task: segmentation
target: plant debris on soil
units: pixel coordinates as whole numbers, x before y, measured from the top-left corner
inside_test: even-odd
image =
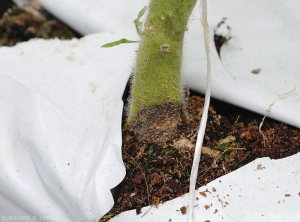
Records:
[[[190,122],[181,124],[180,129],[179,139],[173,143],[169,143],[168,146],[161,147],[150,144],[146,144],[138,142],[133,132],[126,127],[123,131],[123,145],[122,149],[123,159],[126,169],[126,174],[125,178],[120,186],[120,193],[115,196],[115,204],[113,208],[110,212],[100,219],[100,222],[107,221],[114,216],[124,211],[135,209],[137,214],[147,213],[140,211],[142,207],[151,205],[156,206],[160,203],[170,200],[189,192],[189,179],[191,170],[198,127],[201,116],[204,103],[204,98],[193,94],[187,101],[187,114]],[[197,180],[197,188],[203,186],[219,177],[231,172],[260,157],[269,157],[273,159],[283,158],[300,152],[300,130],[282,123],[266,118],[261,129],[265,137],[259,132],[259,125],[264,117],[213,99],[209,111],[207,126]]]

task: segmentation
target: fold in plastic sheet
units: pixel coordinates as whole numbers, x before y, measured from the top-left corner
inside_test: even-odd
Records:
[[[232,38],[223,45],[221,49],[221,61],[215,50],[212,51],[212,97],[228,102],[264,115],[270,104],[274,103],[267,116],[300,128],[300,116],[297,114],[300,109],[300,102],[299,98],[300,88],[300,78],[297,77],[300,71],[300,64],[297,59],[300,58],[300,45],[299,41],[300,35],[299,29],[300,21],[300,15],[297,10],[300,10],[300,2],[292,0],[284,1],[271,1],[267,0],[263,1],[215,0],[210,0],[208,3],[208,13],[210,26],[212,36],[222,18],[226,18],[226,26],[230,27]],[[205,54],[203,50],[203,33],[199,21],[198,9],[197,5],[194,12],[194,19],[191,19],[186,38],[185,51],[183,69],[183,79],[184,83],[193,89],[204,93],[205,87],[204,81],[206,73]],[[259,74],[253,74],[251,71],[258,68],[262,69]],[[214,44],[212,39],[211,43],[213,48]]]
[[[123,104],[121,98],[128,79],[131,73],[137,44],[130,44],[108,49],[100,48],[101,45],[120,37],[116,34],[103,33],[69,41],[51,40],[32,40],[27,43],[23,43],[11,48],[5,47],[0,47],[0,117],[1,121],[0,128],[0,163],[1,167],[0,176],[0,220],[8,220],[15,221],[21,218],[32,221],[36,220],[59,221],[98,221],[113,205],[113,199],[110,190],[123,180],[125,173],[121,152],[121,120]]]
[[[100,32],[108,32],[113,33],[134,28],[133,20],[135,19],[142,8],[150,2],[147,0],[128,0],[124,1],[120,0],[84,0],[86,1],[78,0],[63,0],[65,1],[57,0],[38,0],[41,4],[41,5],[55,16],[79,32],[84,35]],[[12,0],[19,5],[29,5],[31,0]]]

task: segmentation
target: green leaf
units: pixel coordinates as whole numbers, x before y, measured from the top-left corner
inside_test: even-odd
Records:
[[[142,33],[141,27],[142,23],[140,20],[140,19],[144,14],[146,10],[147,7],[145,5],[144,8],[138,13],[138,17],[134,20],[134,25],[135,23],[137,33],[141,35]]]
[[[102,45],[101,48],[106,48],[115,46],[125,43],[136,43],[140,41],[136,41],[128,40],[124,38],[122,39],[121,39],[117,41],[112,42]]]
[[[144,8],[140,11],[136,20],[140,20],[140,19],[144,14],[146,10],[147,7],[145,5]]]

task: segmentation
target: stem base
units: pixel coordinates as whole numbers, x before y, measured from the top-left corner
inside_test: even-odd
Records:
[[[137,115],[136,119],[130,123],[131,128],[135,131],[137,138],[141,141],[152,143],[156,145],[163,146],[170,142],[174,139],[178,137],[178,128],[182,122],[184,113],[182,104],[166,103],[164,104],[155,106],[145,109],[141,110]]]

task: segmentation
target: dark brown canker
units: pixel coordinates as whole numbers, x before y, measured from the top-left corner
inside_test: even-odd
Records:
[[[167,103],[165,104],[151,107],[143,110],[138,113],[137,117],[134,121],[130,123],[130,126],[136,134],[138,140],[148,143],[151,143],[156,145],[163,146],[168,142],[172,141],[178,137],[178,126],[182,123],[183,119],[183,104],[178,104]]]

